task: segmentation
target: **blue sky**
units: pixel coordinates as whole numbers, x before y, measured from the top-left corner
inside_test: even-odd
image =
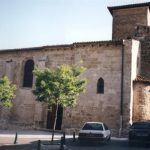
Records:
[[[142,0],[0,0],[0,49],[22,48],[25,47],[32,47],[48,45],[65,44],[69,44],[75,42],[94,41],[111,40],[112,21],[112,17],[107,9],[107,6],[111,6],[129,4],[144,2],[149,2]]]

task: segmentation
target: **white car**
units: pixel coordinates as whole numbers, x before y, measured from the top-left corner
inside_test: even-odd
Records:
[[[78,138],[80,142],[87,141],[105,141],[107,142],[111,140],[111,133],[107,126],[102,122],[86,122],[82,128],[79,132]]]

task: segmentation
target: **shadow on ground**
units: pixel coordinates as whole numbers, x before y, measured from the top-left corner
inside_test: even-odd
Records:
[[[75,142],[73,139],[69,138],[65,140],[65,149],[74,150],[91,150],[95,149],[96,150],[100,148],[101,148],[101,150],[105,149],[106,150],[125,150],[130,150],[130,149],[134,150],[138,150],[138,149],[142,150],[146,150],[150,148],[150,144],[136,143],[131,147],[129,145],[127,140],[111,140],[111,142],[109,143],[92,142],[88,142],[80,143],[76,138]],[[21,144],[21,143],[14,145],[15,144],[9,145],[4,145],[0,146],[0,150],[37,150],[38,148],[38,142],[37,140],[25,144]],[[57,141],[56,139],[53,144],[54,145],[50,145],[50,141],[47,141],[41,140],[41,150],[59,150],[60,148],[60,140]]]
[[[37,145],[29,144],[21,144],[17,145],[4,145],[0,147],[0,150],[36,150],[37,149]]]
[[[24,144],[20,142],[19,144],[5,144],[0,146],[0,150],[37,150],[38,148],[38,141],[40,140],[35,140],[37,141],[32,141],[28,143]],[[60,141],[55,140],[51,146],[51,142],[47,140],[43,141],[45,140],[41,140],[41,150],[50,150],[48,149],[52,150],[50,149],[59,150],[60,148]]]

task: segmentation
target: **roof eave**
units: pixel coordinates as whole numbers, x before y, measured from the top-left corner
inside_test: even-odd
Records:
[[[0,53],[5,52],[10,52],[19,51],[28,50],[26,51],[33,50],[40,50],[50,48],[70,48],[76,46],[84,45],[93,44],[111,44],[118,45],[122,45],[122,40],[118,40],[114,41],[110,40],[108,41],[96,41],[82,42],[77,42],[70,44],[66,44],[62,45],[64,44],[58,45],[50,45],[38,47],[21,48],[11,49],[0,49]]]
[[[113,10],[122,9],[132,8],[139,7],[147,7],[145,6],[150,7],[150,2],[145,2],[147,3],[141,3],[133,4],[125,5],[115,6],[107,7],[109,11],[111,14],[112,16],[113,14]]]

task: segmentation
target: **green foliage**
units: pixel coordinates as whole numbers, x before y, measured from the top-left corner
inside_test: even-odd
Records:
[[[36,96],[38,101],[45,102],[47,102],[51,107],[54,103],[54,105],[58,103],[60,105],[64,107],[69,106],[73,106],[76,104],[76,100],[78,95],[85,90],[86,80],[81,79],[80,76],[85,70],[85,68],[79,66],[73,65],[61,65],[60,67],[54,70],[55,69],[50,69],[46,68],[44,69],[40,69],[36,68],[34,71],[34,73],[36,77],[35,89],[33,92]]]
[[[0,79],[0,106],[9,107],[13,106],[12,105],[12,100],[15,96],[14,93],[16,89],[16,86],[12,84],[8,78],[9,77],[4,76],[4,77]]]

